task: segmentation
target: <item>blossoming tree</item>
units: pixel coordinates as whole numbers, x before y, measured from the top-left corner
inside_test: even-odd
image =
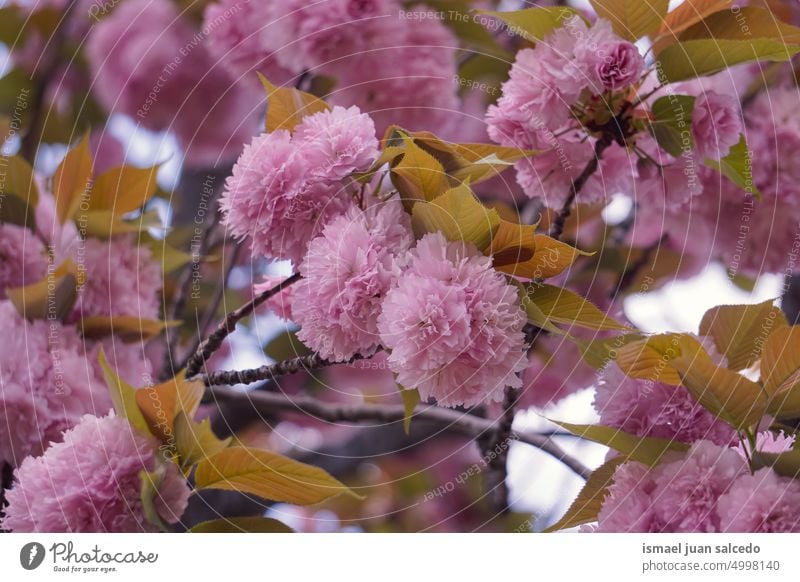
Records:
[[[591,0],[592,12],[550,3],[501,11],[493,2],[365,0],[284,1],[52,0],[4,5],[0,38],[9,50],[0,101],[0,317],[7,331],[0,357],[0,460],[3,470],[0,528],[14,532],[279,531],[320,529],[314,507],[323,503],[340,526],[370,531],[417,530],[716,532],[800,532],[800,458],[794,444],[800,411],[800,341],[795,278],[800,242],[798,85],[792,57],[800,50],[800,16],[789,2],[686,0],[670,12],[667,0]],[[723,265],[736,286],[751,290],[767,274],[787,277],[782,298],[712,308],[693,332],[646,333],[629,319],[625,300],[695,276],[710,263]],[[537,521],[522,512],[508,487],[509,451],[519,446],[538,449],[586,482],[561,516]],[[582,424],[549,407],[584,389],[593,390],[597,424]],[[606,461],[592,470],[562,446],[561,439],[591,441],[608,447]],[[532,432],[516,414],[527,409],[546,416],[557,431]]]

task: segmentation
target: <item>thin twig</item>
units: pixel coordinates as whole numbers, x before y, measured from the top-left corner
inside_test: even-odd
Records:
[[[313,398],[306,397],[290,398],[282,394],[267,391],[245,392],[225,387],[208,387],[205,392],[209,398],[217,402],[236,401],[247,401],[258,411],[265,414],[271,414],[278,410],[313,416],[319,420],[332,423],[351,423],[368,422],[387,423],[402,422],[406,416],[405,407],[401,405],[387,405],[369,404],[349,405],[325,403]],[[413,418],[437,423],[445,429],[455,431],[473,438],[495,433],[499,429],[493,420],[479,417],[472,414],[436,406],[420,405],[413,412]],[[564,451],[548,437],[530,433],[512,432],[509,438],[536,447],[554,457],[582,478],[587,479],[592,472],[579,461]]]
[[[601,156],[605,149],[609,147],[613,142],[609,137],[604,135],[595,143],[594,154],[578,177],[571,184],[569,194],[552,225],[549,236],[557,240],[562,236],[566,222],[572,211],[572,207],[579,193],[593,174],[598,168]]]
[[[256,368],[240,370],[227,370],[197,375],[196,378],[202,380],[206,386],[221,386],[239,384],[250,384],[274,379],[301,371],[309,371],[339,364],[349,364],[365,358],[364,356],[356,355],[344,362],[332,362],[323,358],[318,353],[314,353],[309,355],[296,357]],[[195,375],[190,373],[187,365],[187,378]]]
[[[238,322],[254,312],[256,308],[291,285],[300,280],[300,273],[295,273],[280,283],[256,296],[250,301],[241,307],[229,313],[223,321],[211,335],[201,343],[189,359],[186,366],[186,377],[190,378],[196,375],[211,355],[219,349],[225,339],[233,330]],[[218,374],[234,374],[238,372],[219,372]],[[230,382],[215,382],[219,384],[227,384]],[[245,370],[240,373],[249,372]],[[252,380],[251,383],[259,380]]]

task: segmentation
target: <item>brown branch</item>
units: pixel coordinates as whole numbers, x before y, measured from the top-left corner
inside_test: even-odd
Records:
[[[596,142],[593,156],[586,165],[578,177],[575,178],[571,184],[568,196],[553,223],[549,233],[549,236],[557,240],[562,236],[566,222],[571,214],[573,205],[579,193],[593,174],[598,168],[602,153],[614,142],[609,136],[604,135]]]
[[[250,301],[236,310],[229,313],[223,321],[211,335],[199,345],[187,362],[186,369],[186,378],[196,376],[210,356],[220,348],[224,340],[233,330],[239,321],[254,312],[256,308],[291,285],[300,280],[301,276],[297,272],[280,283],[256,296]],[[239,372],[219,372],[218,374],[235,374]],[[227,385],[230,382],[215,382]],[[245,369],[242,373],[249,372]],[[257,381],[253,379],[250,383]]]
[[[319,420],[332,423],[358,423],[362,422],[395,423],[403,422],[406,413],[403,405],[384,405],[370,404],[350,405],[325,403],[313,398],[306,397],[290,398],[282,394],[264,391],[252,392],[244,392],[225,387],[210,386],[206,390],[207,397],[217,402],[243,401],[248,402],[262,414],[271,414],[278,410],[313,416]],[[496,434],[499,428],[494,421],[459,411],[435,406],[423,405],[417,407],[413,413],[413,418],[435,423],[445,429],[475,438]],[[509,438],[535,447],[557,459],[579,476],[585,479],[591,474],[591,470],[564,451],[548,437],[529,433],[512,432]]]
[[[309,371],[339,364],[349,364],[364,358],[364,356],[356,355],[344,362],[332,362],[323,358],[318,353],[314,353],[309,355],[296,357],[256,368],[240,370],[226,370],[197,375],[196,378],[202,380],[206,386],[227,386],[237,384],[251,384],[268,380],[273,380],[280,377],[296,373],[300,371]],[[189,371],[187,366],[187,377],[191,377]]]

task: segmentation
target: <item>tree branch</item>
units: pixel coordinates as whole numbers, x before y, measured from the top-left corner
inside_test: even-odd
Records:
[[[586,165],[578,177],[575,178],[571,184],[568,196],[554,221],[550,230],[549,236],[557,240],[562,236],[567,219],[571,214],[573,205],[579,193],[593,174],[598,168],[602,153],[614,142],[609,136],[604,135],[596,142],[594,150],[594,155]]]
[[[290,398],[282,394],[262,391],[254,392],[244,392],[225,387],[209,386],[206,391],[206,396],[217,402],[243,401],[248,402],[262,414],[271,414],[278,410],[313,416],[319,420],[332,423],[344,422],[349,423],[370,422],[387,423],[402,423],[406,415],[404,405],[379,405],[371,404],[349,405],[325,403],[310,397]],[[432,422],[443,428],[474,438],[497,434],[499,429],[494,421],[471,414],[435,406],[425,405],[416,407],[413,413],[413,418]],[[509,438],[538,448],[560,461],[578,475],[586,480],[592,472],[579,461],[565,452],[548,437],[530,433],[511,432]]]
[[[187,362],[186,369],[186,377],[191,378],[197,374],[211,355],[219,349],[225,339],[233,330],[239,321],[254,312],[256,308],[291,285],[300,280],[300,273],[295,273],[280,283],[256,296],[250,301],[236,310],[229,313],[223,321],[211,335],[199,345],[197,349]],[[245,370],[241,372],[219,372],[208,376],[220,375],[223,379],[225,374],[245,374],[248,378],[252,377],[252,370]],[[218,381],[212,383],[221,384],[239,383],[235,382]],[[244,383],[251,383],[265,378],[257,378]]]

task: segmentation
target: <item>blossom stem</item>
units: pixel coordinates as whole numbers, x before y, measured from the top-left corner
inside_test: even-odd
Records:
[[[279,393],[263,391],[245,392],[224,387],[209,386],[205,395],[216,402],[246,401],[258,411],[265,414],[272,413],[279,410],[313,416],[321,421],[335,423],[343,422],[350,423],[369,422],[388,423],[403,422],[406,413],[403,405],[390,405],[368,404],[350,405],[326,403],[310,397],[291,398]],[[428,405],[420,405],[413,412],[413,418],[432,422],[448,430],[460,433],[473,438],[478,438],[496,434],[499,426],[493,420],[451,409]],[[509,438],[536,447],[557,459],[585,480],[592,472],[578,460],[566,453],[549,437],[536,434],[512,432]]]
[[[300,273],[295,273],[280,283],[256,296],[249,302],[237,309],[229,313],[212,334],[200,344],[196,350],[188,360],[186,366],[186,377],[190,378],[196,376],[210,356],[218,350],[227,336],[234,330],[236,323],[253,313],[256,308],[291,285],[300,280]],[[242,377],[250,378],[253,374],[248,374],[248,369],[241,372],[219,372],[208,375],[209,378],[217,375],[246,374]],[[258,381],[258,379],[254,379],[246,384]],[[215,383],[229,384],[223,381]]]

